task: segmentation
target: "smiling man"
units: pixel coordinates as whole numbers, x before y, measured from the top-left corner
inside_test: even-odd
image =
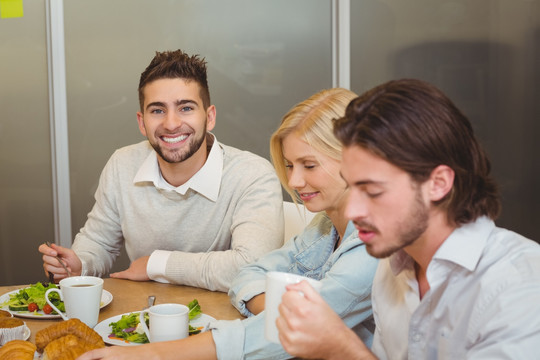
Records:
[[[496,226],[494,222],[501,210],[498,189],[490,173],[490,163],[474,134],[471,123],[441,91],[429,84],[418,80],[406,79],[385,83],[363,94],[349,104],[345,117],[335,122],[335,133],[344,145],[341,173],[350,188],[346,216],[353,222],[368,252],[381,260],[373,282],[372,301],[376,328],[372,349],[368,349],[307,284],[294,285],[283,297],[278,324],[281,341],[287,351],[301,358],[357,359],[537,359],[540,335],[540,245],[516,233]]]
[[[124,243],[132,265],[127,270],[111,274],[112,277],[144,281],[149,279],[216,290],[225,291],[241,266],[282,245],[283,232],[282,196],[280,184],[270,163],[259,156],[219,143],[211,131],[216,125],[216,108],[210,101],[205,60],[178,50],[157,53],[140,78],[139,89],[140,110],[137,114],[139,130],[148,140],[116,150],[103,170],[95,197],[96,202],[84,227],[75,238],[72,248],[41,245],[38,250],[43,254],[45,271],[54,273],[56,281],[67,275],[54,256],[59,255],[67,264],[73,274],[103,276],[108,274]]]

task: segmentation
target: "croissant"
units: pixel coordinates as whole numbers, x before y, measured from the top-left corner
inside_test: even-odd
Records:
[[[3,345],[0,349],[0,359],[5,360],[30,360],[34,359],[34,355],[36,350],[36,346],[29,341],[19,340],[12,340]]]
[[[60,338],[69,334],[74,335],[80,339],[83,342],[96,345],[98,347],[105,347],[103,340],[99,334],[78,319],[74,318],[50,326],[37,332],[35,338],[37,350],[41,353],[50,342],[56,339]]]
[[[73,360],[88,351],[104,346],[105,345],[100,346],[99,344],[90,343],[82,340],[76,336],[69,333],[68,335],[58,338],[50,342],[45,348],[43,358],[45,360]]]

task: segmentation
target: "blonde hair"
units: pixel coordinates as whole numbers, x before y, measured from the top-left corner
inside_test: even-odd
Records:
[[[284,138],[293,133],[317,151],[341,162],[342,143],[333,135],[333,120],[344,116],[346,108],[350,101],[357,97],[356,93],[343,88],[333,88],[320,91],[307,99],[297,104],[285,114],[278,129],[272,135],[270,141],[270,155],[278,177],[283,187],[289,194],[295,203],[298,199],[294,191],[288,185],[287,169],[285,165],[282,145]]]

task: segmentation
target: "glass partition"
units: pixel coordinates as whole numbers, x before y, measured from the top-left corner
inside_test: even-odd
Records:
[[[440,1],[420,0],[405,1],[397,0],[351,0],[351,82],[353,91],[361,92],[388,80],[407,77],[419,78],[431,82],[446,92],[471,120],[490,157],[494,174],[501,186],[503,198],[503,212],[497,224],[516,231],[536,240],[540,241],[540,231],[536,219],[540,209],[540,167],[536,156],[540,151],[540,124],[540,0],[521,1],[509,0],[494,1],[488,0],[469,1],[465,0]]]
[[[0,18],[0,173],[0,284],[4,285],[30,283],[46,279],[42,266],[42,260],[37,248],[42,242],[54,240],[53,197],[52,193],[49,112],[45,10],[45,1],[24,1],[24,16],[19,18]]]
[[[331,4],[331,0],[215,1],[71,0],[64,2],[67,80],[67,88],[73,232],[78,232],[94,202],[93,196],[101,170],[112,153],[116,148],[143,140],[136,125],[136,112],[138,108],[137,88],[140,74],[149,63],[156,51],[182,49],[190,54],[199,54],[207,59],[211,99],[217,108],[217,124],[214,131],[219,141],[269,158],[269,137],[278,125],[283,114],[295,104],[321,89],[332,86]]]

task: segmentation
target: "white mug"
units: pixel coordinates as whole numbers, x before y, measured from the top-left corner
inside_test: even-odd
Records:
[[[189,331],[189,322],[188,315],[189,309],[187,306],[180,304],[161,304],[153,306],[140,312],[140,323],[150,342],[168,341],[182,339],[188,337]],[[144,315],[147,311],[149,315],[149,328],[144,319]]]
[[[65,320],[72,318],[78,318],[87,325],[92,328],[97,324],[101,302],[103,283],[103,279],[91,276],[74,276],[62,279],[59,283],[59,289],[54,288],[46,291],[45,296],[47,303]],[[59,311],[57,307],[49,301],[49,293],[56,292],[60,295],[60,299],[64,301],[66,313]]]
[[[283,294],[286,292],[286,285],[298,283],[305,280],[319,293],[322,285],[320,281],[296,274],[281,272],[268,272],[266,275],[265,311],[265,336],[268,341],[275,343],[280,343],[276,324],[276,320],[279,316],[279,312],[278,307],[281,302]]]

